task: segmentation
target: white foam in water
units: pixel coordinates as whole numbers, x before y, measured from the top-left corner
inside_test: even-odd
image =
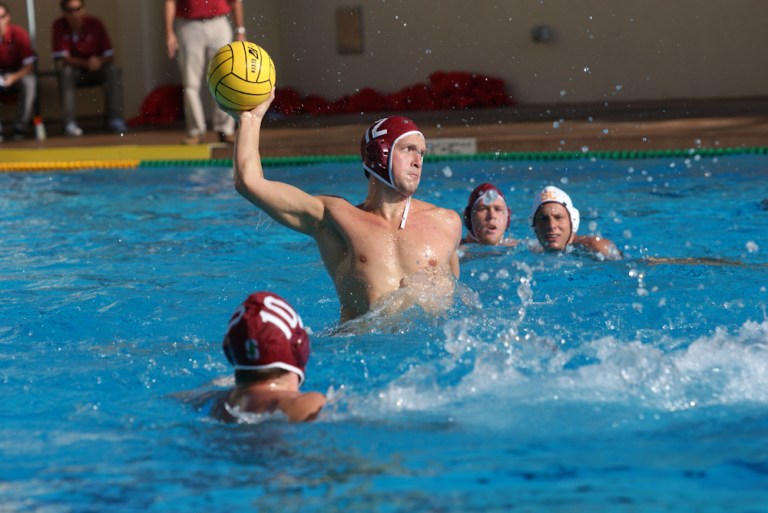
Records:
[[[561,350],[553,340],[543,337],[520,338],[512,324],[497,334],[495,339],[485,341],[472,335],[478,321],[467,319],[447,322],[445,348],[447,357],[414,367],[394,379],[382,390],[376,392],[382,411],[439,411],[445,408],[452,409],[468,399],[482,401],[493,418],[496,408],[515,407],[521,404],[537,404],[573,402],[596,405],[612,403],[650,410],[671,411],[743,403],[768,403],[768,321],[745,323],[735,334],[720,328],[711,336],[701,337],[686,346],[675,341],[653,344],[604,337],[577,348]],[[449,376],[458,372],[461,376],[452,384],[444,384]],[[573,367],[573,361],[583,362]]]

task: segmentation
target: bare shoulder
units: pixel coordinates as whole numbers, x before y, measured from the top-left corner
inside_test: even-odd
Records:
[[[346,199],[340,196],[323,194],[315,196],[322,201],[326,206],[331,205],[351,205],[351,203]]]
[[[460,217],[456,211],[440,207],[428,202],[423,201],[412,198],[411,205],[412,211],[439,218],[444,221],[445,220],[461,223]]]
[[[499,244],[499,245],[509,247],[515,247],[519,245],[521,241],[517,239],[511,238],[504,238]]]
[[[307,422],[315,420],[324,406],[326,401],[325,396],[318,392],[306,392],[287,399],[281,402],[281,408],[291,421],[298,422]]]
[[[318,195],[317,197],[323,204],[326,210],[330,212],[335,212],[347,210],[359,210],[357,206],[353,204],[348,200],[342,197],[333,195]]]
[[[611,240],[602,237],[592,236],[578,236],[574,241],[575,244],[585,249],[602,255],[609,259],[617,260],[622,258],[623,256],[621,252]]]
[[[228,407],[231,393],[230,391],[218,391],[208,396],[210,403],[209,415],[214,419],[225,422],[232,422],[236,419],[230,414]]]

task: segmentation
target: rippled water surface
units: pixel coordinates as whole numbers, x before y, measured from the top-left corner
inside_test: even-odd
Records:
[[[531,253],[524,244],[509,250],[470,248],[463,257],[459,290],[474,301],[457,300],[448,315],[434,318],[416,310],[376,323],[365,334],[338,335],[338,302],[311,240],[274,224],[234,193],[228,168],[178,168],[0,175],[1,278],[5,293],[0,300],[0,511],[82,512],[87,511],[312,511],[763,512],[768,506],[768,268],[766,158],[754,156],[693,157],[667,160],[477,161],[428,163],[418,197],[460,211],[470,190],[481,181],[494,181],[505,193],[513,211],[511,236],[528,239],[527,217],[534,192],[550,183],[567,190],[582,213],[582,233],[599,233],[617,243],[627,258],[609,263],[578,255],[550,256]],[[313,349],[305,388],[327,392],[332,400],[316,423],[297,426],[272,417],[248,424],[224,425],[209,419],[186,400],[231,375],[219,346],[229,314],[251,291],[269,288],[291,300],[311,329]],[[359,203],[365,192],[364,177],[356,164],[329,164],[267,169],[268,175],[314,192],[339,194]]]

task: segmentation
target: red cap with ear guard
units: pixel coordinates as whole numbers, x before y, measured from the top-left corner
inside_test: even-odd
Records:
[[[391,152],[397,141],[403,137],[416,133],[421,134],[415,123],[410,119],[400,116],[392,116],[385,118],[379,119],[366,130],[361,141],[361,157],[365,171],[371,174],[394,189],[394,180],[392,175]]]
[[[506,200],[500,189],[489,183],[483,183],[475,188],[471,193],[469,197],[468,202],[464,210],[463,218],[465,227],[466,227],[470,236],[475,239],[474,229],[472,225],[472,211],[477,203],[484,200],[490,202],[494,201],[496,197],[500,197],[506,205]],[[507,220],[505,230],[509,227],[511,220],[511,211],[507,205]]]

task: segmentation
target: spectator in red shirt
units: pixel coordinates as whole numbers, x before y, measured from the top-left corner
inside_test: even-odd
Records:
[[[13,127],[13,139],[22,139],[29,126],[36,97],[37,85],[37,78],[33,68],[36,56],[31,46],[29,35],[23,28],[11,24],[11,15],[5,3],[0,3],[0,95],[4,95],[10,92],[18,93],[17,112]],[[0,125],[0,141],[3,141],[2,130],[2,125]]]
[[[53,55],[59,70],[59,83],[64,121],[64,133],[69,136],[80,136],[83,132],[76,122],[75,115],[75,88],[79,85],[102,85],[105,91],[106,124],[112,132],[121,133],[127,131],[122,114],[122,86],[119,70],[114,64],[114,51],[106,29],[100,19],[85,14],[85,0],[60,0],[60,7],[63,15],[54,21],[52,27],[52,45]]]
[[[232,11],[236,27],[236,40],[241,41],[245,40],[242,0],[165,0],[164,12],[167,50],[169,58],[174,58],[178,51],[180,68],[184,90],[184,100],[187,137],[182,141],[186,144],[202,144],[206,131],[205,113],[201,97],[201,86],[209,61],[222,46],[232,42],[233,33],[227,15]],[[204,93],[211,105],[213,130],[218,133],[219,142],[234,143],[235,120],[219,109],[204,86]]]

